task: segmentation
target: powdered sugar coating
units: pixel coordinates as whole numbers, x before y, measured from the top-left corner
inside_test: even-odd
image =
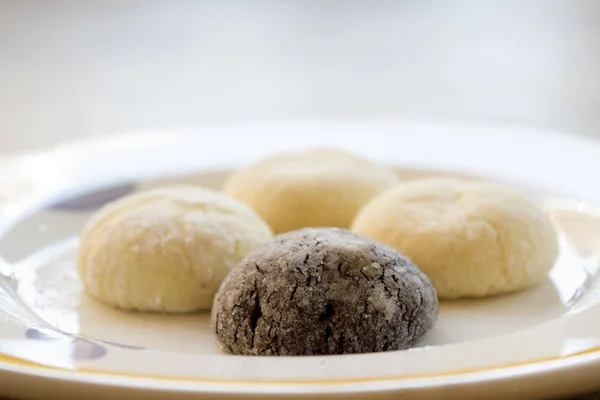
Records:
[[[366,236],[392,247],[413,260],[432,281],[441,299],[448,299],[482,297],[518,291],[537,285],[545,279],[556,261],[559,251],[558,236],[548,215],[535,204],[514,189],[498,183],[449,178],[423,178],[401,184],[373,198],[357,215],[351,229],[355,233]]]
[[[214,295],[226,274],[250,251],[272,237],[271,230],[264,221],[248,207],[225,195],[215,191],[193,186],[175,186],[156,189],[138,193],[109,204],[92,217],[82,232],[78,258],[79,275],[88,293],[100,301],[122,309],[162,312],[187,312],[211,308]]]

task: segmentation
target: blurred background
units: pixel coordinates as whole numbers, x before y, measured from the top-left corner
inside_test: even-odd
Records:
[[[237,1],[233,0],[159,1],[34,1],[0,0],[0,153],[37,147],[73,138],[137,130],[188,127],[206,123],[232,123],[291,120],[472,120],[550,128],[590,136],[600,135],[600,1],[593,0],[375,0]]]

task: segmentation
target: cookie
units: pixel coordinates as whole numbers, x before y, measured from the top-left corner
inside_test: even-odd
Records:
[[[223,279],[236,264],[249,252],[272,237],[271,229],[254,211],[247,206],[219,192],[193,186],[172,186],[136,193],[109,204],[98,211],[88,222],[82,233],[78,254],[78,272],[88,294],[102,302],[121,309],[154,312],[179,313],[210,309],[215,294]]]
[[[438,303],[435,291],[427,277],[409,261],[391,248],[343,229],[333,228],[307,228],[280,235],[251,252],[225,279],[215,298],[211,321],[212,328],[226,352],[244,355],[317,355],[376,352],[406,349],[435,325],[438,313]]]
[[[272,228],[276,234],[307,227],[330,227],[349,228],[351,222],[362,206],[374,196],[398,183],[398,177],[394,171],[365,159],[341,150],[319,148],[276,154],[268,157],[233,173],[226,182],[223,189],[227,194],[250,205]]]
[[[446,178],[426,178],[402,184],[376,197],[363,208],[354,221],[352,231],[389,245],[409,258],[431,279],[441,299],[480,297],[512,292],[534,286],[543,280],[555,263],[558,253],[557,235],[549,218],[543,211],[516,191],[497,183]]]

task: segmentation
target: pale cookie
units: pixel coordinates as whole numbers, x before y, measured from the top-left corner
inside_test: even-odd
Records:
[[[266,223],[249,207],[219,192],[192,186],[178,186],[161,188],[138,193],[119,200],[104,207],[90,220],[82,233],[78,256],[78,271],[87,293],[98,300],[118,308],[154,312],[189,312],[211,308],[214,295],[225,276],[247,253],[272,237],[272,232]]]
[[[389,245],[412,260],[431,280],[441,298],[478,297],[516,291],[530,287],[542,281],[554,264],[558,253],[557,235],[549,218],[543,211],[515,191],[498,184],[479,181],[428,178],[417,180],[400,185],[376,197],[363,208],[354,221],[352,231]]]
[[[224,186],[224,191],[234,197],[248,204],[269,223],[276,234],[306,227],[336,227],[347,228],[360,208],[374,196],[398,183],[398,177],[394,171],[343,151],[328,149],[313,149],[274,155],[233,173]]]

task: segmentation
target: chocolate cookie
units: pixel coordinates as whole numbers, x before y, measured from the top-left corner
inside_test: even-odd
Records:
[[[312,355],[358,353],[398,350],[407,348],[436,324],[438,312],[437,295],[429,280],[415,265],[391,248],[343,229],[333,228],[306,228],[280,235],[251,252],[225,279],[216,295],[212,311],[212,328],[223,347],[231,353],[245,355]]]

